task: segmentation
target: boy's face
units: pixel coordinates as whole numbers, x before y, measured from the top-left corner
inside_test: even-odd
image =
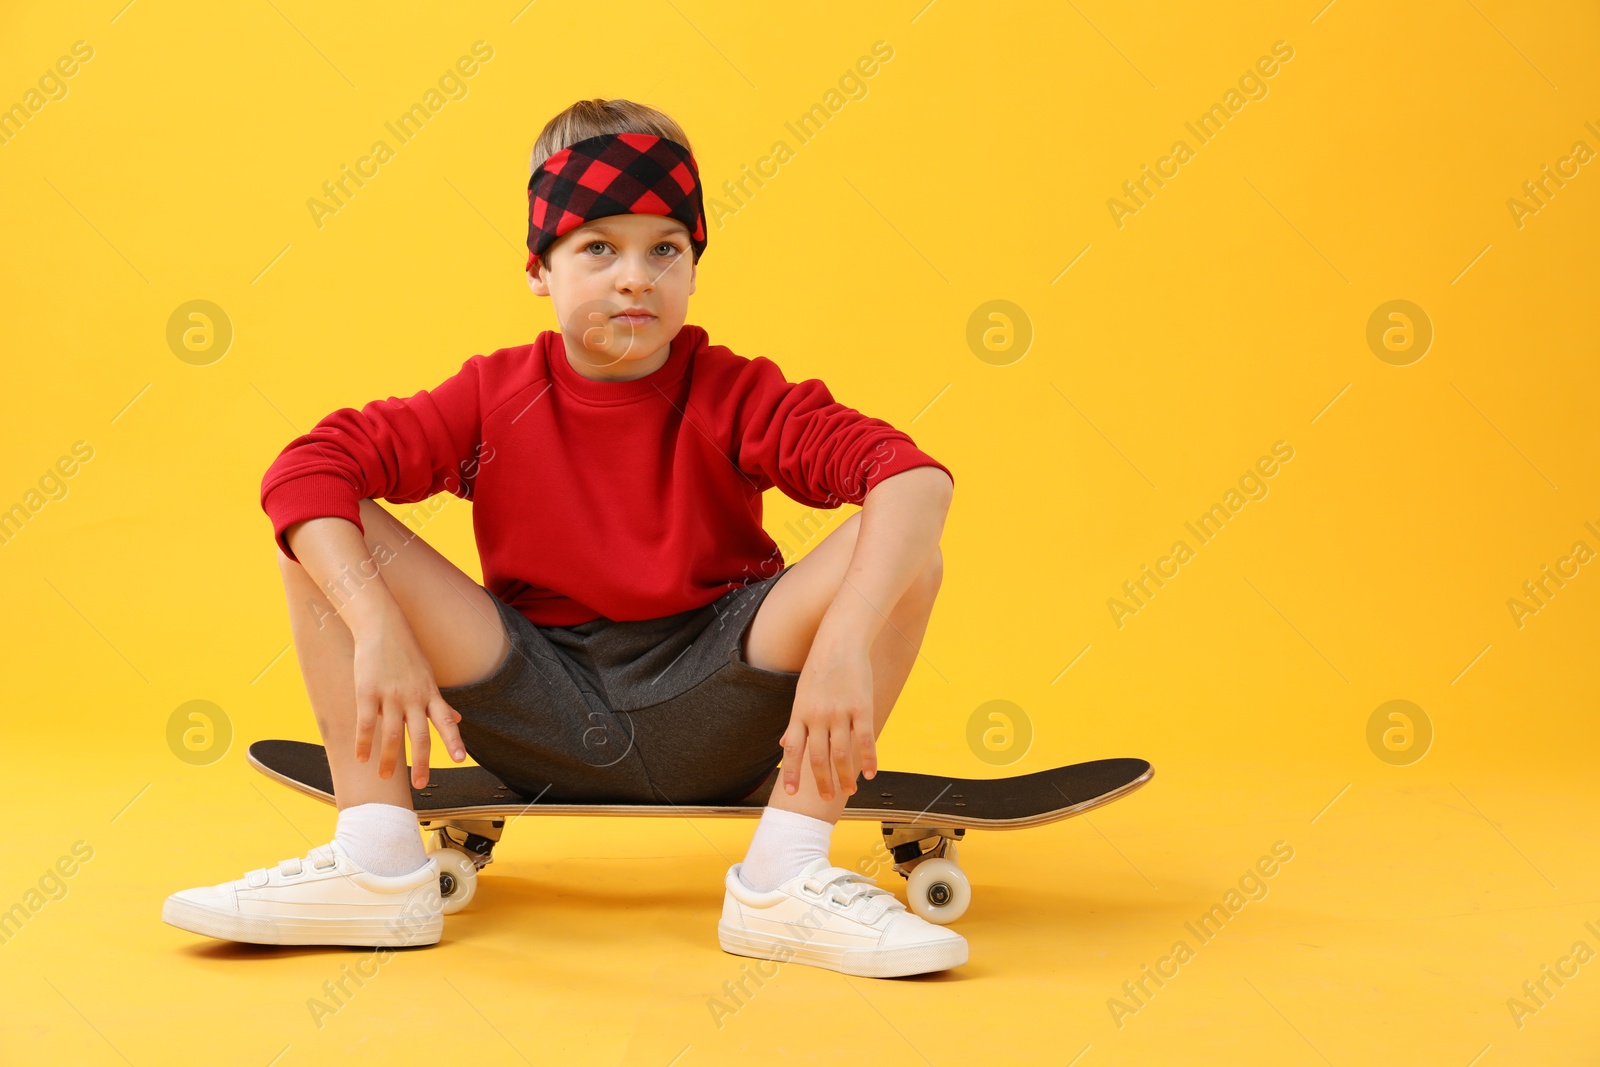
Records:
[[[695,291],[695,266],[687,227],[677,219],[647,214],[623,214],[592,220],[563,235],[539,258],[537,274],[529,274],[529,286],[536,295],[551,297],[570,357],[579,361],[590,377],[626,379],[646,374],[664,362],[671,342],[685,322],[689,295]],[[629,309],[643,309],[643,316],[625,316]]]

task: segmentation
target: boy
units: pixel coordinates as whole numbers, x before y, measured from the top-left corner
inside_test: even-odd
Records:
[[[436,389],[336,411],[284,448],[262,480],[262,506],[273,522],[298,657],[327,753],[340,809],[333,841],[234,882],[174,893],[162,910],[167,923],[219,938],[280,944],[422,945],[438,943],[443,928],[437,862],[423,851],[406,780],[393,773],[411,739],[411,786],[428,782],[430,721],[457,763],[467,754],[529,800],[682,804],[738,801],[783,767],[744,860],[728,869],[718,943],[727,952],[882,977],[941,970],[967,961],[966,939],[910,913],[891,893],[827,859],[831,831],[858,779],[876,774],[875,742],[914,662],[940,581],[939,539],[954,487],[950,472],[890,425],[835,402],[819,379],[790,384],[770,359],[739,357],[684,320],[707,233],[697,166],[682,129],[659,111],[621,100],[578,102],[547,124],[535,145],[529,189],[528,285],[552,300],[561,331],[543,331],[534,343],[473,357]],[[445,490],[470,500],[485,583],[474,582],[371,499],[410,504]],[[790,567],[760,525],[762,491],[772,486],[813,507],[863,506]]]

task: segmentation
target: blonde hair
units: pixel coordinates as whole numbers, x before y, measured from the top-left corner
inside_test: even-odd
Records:
[[[681,126],[661,111],[628,100],[595,98],[576,102],[549,120],[535,142],[530,159],[530,175],[553,154],[581,140],[603,134],[626,133],[646,133],[676,141],[692,151],[692,147]]]

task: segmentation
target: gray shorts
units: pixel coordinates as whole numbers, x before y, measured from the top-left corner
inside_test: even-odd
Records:
[[[440,688],[441,697],[463,716],[458,728],[466,752],[517,794],[544,802],[723,803],[740,800],[760,786],[782,757],[780,740],[789,723],[799,673],[764,670],[746,663],[740,647],[756,609],[784,572],[732,590],[704,607],[654,619],[618,622],[602,618],[570,627],[538,626],[491,594],[510,637],[511,651],[491,676],[478,682]]]

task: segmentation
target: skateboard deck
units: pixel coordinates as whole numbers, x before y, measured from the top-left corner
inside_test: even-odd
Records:
[[[907,901],[912,910],[932,923],[951,923],[964,914],[971,898],[971,884],[957,861],[957,846],[969,828],[1016,829],[1047,824],[1090,811],[1130,793],[1152,778],[1154,768],[1141,758],[1111,758],[996,779],[971,779],[882,770],[873,779],[858,778],[858,792],[848,797],[841,819],[878,821],[895,871],[908,878]],[[478,871],[490,863],[507,820],[526,815],[726,817],[760,817],[780,776],[777,768],[748,796],[736,802],[713,804],[566,802],[519,794],[484,767],[431,766],[427,786],[410,791],[421,829],[431,837],[430,856],[439,863],[441,896],[446,914],[463,909],[475,894]],[[259,740],[250,745],[246,757],[257,770],[296,791],[329,804],[336,804],[328,761],[323,746],[291,740]],[[395,773],[408,774],[403,763]]]
[[[1110,758],[996,779],[972,779],[882,770],[872,779],[858,778],[858,792],[848,797],[842,819],[879,821],[887,827],[924,825],[957,828],[1014,829],[1046,824],[1083,813],[1118,799],[1152,779],[1153,767],[1141,758]],[[423,822],[457,819],[486,820],[532,815],[726,817],[759,817],[780,775],[776,769],[747,797],[737,802],[714,804],[656,804],[549,801],[515,792],[487,768],[448,766],[430,768],[427,787],[411,789],[413,808]],[[322,745],[290,740],[259,740],[249,746],[247,760],[262,773],[296,791],[329,804],[335,803],[330,769]],[[404,763],[394,773],[406,774]]]

